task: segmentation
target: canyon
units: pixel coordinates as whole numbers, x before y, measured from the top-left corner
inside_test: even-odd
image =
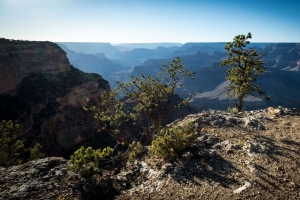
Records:
[[[73,152],[76,145],[84,141],[97,135],[97,130],[98,122],[93,118],[93,113],[88,113],[81,108],[86,105],[86,98],[92,99],[95,103],[99,102],[99,96],[105,91],[110,91],[109,83],[97,74],[92,74],[84,73],[70,65],[65,53],[56,43],[47,42],[13,41],[15,40],[0,39],[0,55],[1,59],[0,68],[1,73],[0,100],[0,120],[12,120],[16,123],[20,124],[19,136],[24,140],[27,146],[31,146],[38,142],[42,144],[44,152],[48,155],[65,156]],[[102,140],[97,141],[104,146],[108,145],[112,140],[109,135],[104,135]]]

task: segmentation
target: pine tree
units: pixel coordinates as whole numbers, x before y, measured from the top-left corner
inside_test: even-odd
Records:
[[[109,147],[102,149],[104,150],[99,149],[95,150],[91,147],[84,148],[84,146],[81,147],[81,148],[74,152],[74,154],[70,157],[69,164],[70,164],[67,169],[74,172],[79,173],[81,176],[86,178],[92,176],[96,167],[98,167],[98,162],[103,158],[110,155],[113,151],[114,150]]]
[[[247,40],[252,38],[251,32],[246,35],[238,35],[234,37],[233,42],[228,42],[224,47],[228,52],[229,57],[221,62],[221,66],[231,66],[231,68],[227,70],[228,74],[226,78],[230,83],[227,89],[227,96],[230,98],[234,96],[239,100],[238,108],[238,112],[242,111],[243,105],[243,99],[249,95],[252,95],[253,93],[257,93],[260,95],[264,95],[265,100],[269,100],[271,98],[265,94],[265,92],[260,89],[259,85],[255,85],[256,78],[259,74],[263,74],[266,69],[262,60],[266,53],[261,52],[257,52],[256,48],[245,48],[250,42]]]

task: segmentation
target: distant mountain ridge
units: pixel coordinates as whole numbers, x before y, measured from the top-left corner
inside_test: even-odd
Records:
[[[271,44],[262,50],[268,53],[264,59],[267,70],[264,74],[258,77],[257,84],[261,86],[262,90],[271,97],[271,101],[262,101],[261,97],[255,98],[251,98],[245,99],[246,103],[246,109],[252,109],[261,108],[269,106],[278,106],[295,107],[300,108],[300,73],[299,69],[300,61],[300,44],[296,43],[280,43],[276,44]],[[195,72],[197,75],[194,80],[185,80],[186,91],[193,92],[199,92],[200,94],[195,97],[193,103],[199,105],[205,105],[213,109],[226,109],[230,103],[230,100],[223,98],[226,93],[225,88],[220,86],[225,83],[226,71],[229,67],[219,67],[220,61],[207,68],[202,68]]]
[[[115,55],[116,52],[118,52],[120,51],[109,43],[96,42],[98,43],[90,42],[59,42],[56,44],[61,44],[65,45],[68,49],[72,50],[78,53],[91,54],[104,53],[106,57],[111,58]]]
[[[266,93],[271,96],[271,101],[263,101],[258,97],[250,97],[246,99],[246,109],[256,109],[268,106],[274,106],[279,105],[289,107],[300,107],[300,53],[299,43],[288,43],[268,44],[264,43],[260,44],[255,43],[250,46],[260,48],[268,54],[264,59],[266,63],[267,70],[265,74],[259,77],[257,82]],[[185,48],[178,48],[189,55],[181,55],[182,62],[187,69],[196,71],[195,78],[194,80],[184,80],[184,89],[176,91],[181,95],[185,97],[190,94],[201,93],[194,98],[193,105],[199,108],[205,107],[215,109],[226,109],[234,101],[226,99],[226,93],[224,87],[226,79],[225,79],[228,67],[220,67],[221,60],[227,56],[227,52],[215,52],[211,55],[205,52],[190,53],[199,49],[192,44],[188,44]],[[146,74],[155,75],[162,64],[170,61],[171,60],[166,58],[164,59],[151,59],[146,61],[140,66],[135,67],[133,71],[129,76],[141,75],[141,73]],[[190,50],[192,46],[193,51]]]
[[[163,47],[167,48],[176,46],[179,47],[183,45],[182,43],[174,43],[164,42],[166,43],[162,42],[164,43],[121,43],[116,45],[112,45],[116,47],[121,46],[127,47],[132,49],[143,48],[150,49],[154,49],[158,47]]]
[[[67,54],[67,56],[71,64],[83,71],[89,73],[96,73],[101,75],[102,76],[106,79],[108,79],[111,73],[118,71],[122,71],[130,69],[130,66],[127,65],[108,58],[106,57],[104,53],[89,54],[79,53],[69,49],[65,45],[58,43],[58,44]]]
[[[164,47],[160,46],[154,49],[142,48],[137,48],[130,50],[121,52],[117,52],[114,57],[116,59],[120,61],[121,62],[126,63],[132,66],[136,66],[141,64],[145,61],[149,59],[161,59],[169,56],[172,52],[178,48],[177,46],[168,47]]]
[[[229,103],[226,99],[220,101],[219,97],[225,94],[225,90],[216,96],[216,91],[220,92],[220,85],[225,84],[226,68],[222,68],[218,65],[227,55],[224,49],[225,42],[208,43],[202,42],[186,43],[178,47],[171,48],[161,47],[154,49],[138,48],[140,49],[131,49],[124,44],[120,44],[122,48],[128,48],[122,52],[120,51],[115,54],[115,58],[120,63],[126,63],[134,67],[132,71],[114,68],[116,71],[112,72],[107,78],[113,87],[115,81],[128,81],[131,76],[135,76],[142,74],[156,75],[161,65],[168,62],[177,57],[181,57],[182,62],[186,68],[192,71],[196,71],[195,81],[186,80],[184,83],[186,87],[182,90],[178,90],[180,95],[186,96],[190,93],[193,94],[196,92],[203,93],[203,95],[198,95],[195,99],[196,105],[204,104],[211,105],[224,104],[220,107],[214,107],[214,109],[226,109]],[[262,89],[266,88],[266,92],[271,95],[271,101],[267,103],[256,98],[256,104],[252,100],[249,105],[255,105],[254,109],[275,104],[282,104],[287,107],[292,106],[298,106],[299,102],[296,95],[300,94],[296,88],[299,86],[298,76],[300,67],[299,43],[250,43],[247,47],[254,47],[261,51],[267,52],[267,56],[264,58],[266,63],[267,72],[257,81],[263,85]],[[84,61],[82,65],[87,65]],[[284,97],[279,97],[284,93]],[[211,99],[207,101],[204,99]]]

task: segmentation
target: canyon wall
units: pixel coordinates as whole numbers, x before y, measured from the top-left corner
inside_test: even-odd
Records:
[[[102,93],[110,89],[109,83],[99,75],[85,73],[71,66],[64,51],[56,44],[49,42],[40,42],[20,41],[0,39],[0,120],[12,120],[16,123],[20,124],[19,136],[24,139],[27,146],[32,146],[36,142],[41,142],[46,155],[57,156],[68,156],[71,150],[77,145],[87,140],[91,140],[97,134],[98,121],[94,120],[93,113],[82,110],[82,107],[86,105],[85,99],[88,98],[95,104],[99,103],[99,98]],[[104,140],[96,142],[98,146],[105,146],[111,142],[111,138],[103,133]]]

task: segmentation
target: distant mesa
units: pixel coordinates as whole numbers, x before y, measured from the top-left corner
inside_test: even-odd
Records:
[[[79,69],[85,72],[91,73],[95,73],[99,74],[105,78],[106,79],[108,79],[111,74],[117,71],[121,71],[130,69],[131,68],[127,65],[114,60],[110,59],[107,58],[105,53],[101,52],[95,53],[96,54],[79,53],[73,50],[70,50],[66,45],[59,43],[58,44],[67,54],[68,60],[69,58],[70,63]]]
[[[132,49],[143,48],[150,49],[154,49],[158,47],[163,47],[167,48],[174,47],[179,47],[183,45],[182,43],[171,43],[165,42],[167,43],[122,43],[117,45],[113,45],[118,48],[119,47],[126,47]]]
[[[58,44],[60,44],[64,45],[69,49],[74,51],[78,53],[90,54],[94,54],[103,53],[109,58],[113,58],[113,57],[117,51],[118,52],[120,51],[115,47],[113,46],[109,43],[104,43],[82,42],[58,42]]]

